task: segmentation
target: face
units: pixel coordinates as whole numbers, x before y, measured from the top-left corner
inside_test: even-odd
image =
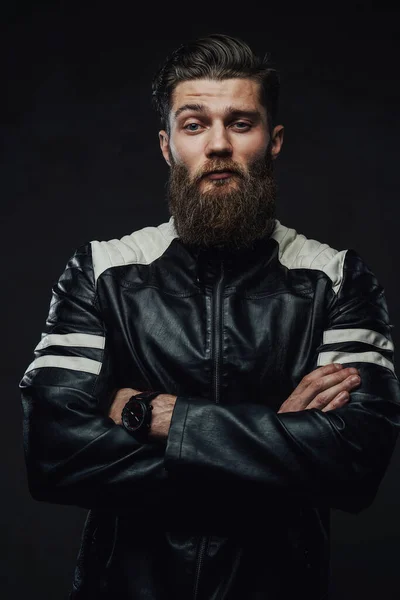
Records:
[[[174,217],[178,234],[184,242],[207,246],[248,246],[257,238],[265,236],[271,228],[274,215],[276,187],[272,172],[272,162],[280,152],[283,136],[283,126],[276,126],[270,136],[265,106],[261,105],[259,83],[253,80],[236,78],[219,81],[207,79],[192,80],[179,83],[174,90],[170,115],[170,132],[160,131],[161,150],[171,169],[168,190],[170,210]]]

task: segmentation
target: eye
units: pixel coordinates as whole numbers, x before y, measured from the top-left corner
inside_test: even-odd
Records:
[[[238,121],[233,124],[234,128],[235,126],[238,130],[242,131],[246,131],[250,129],[251,128],[251,124],[242,121]]]
[[[189,132],[195,132],[199,131],[200,126],[201,127],[199,123],[191,122],[193,123],[188,123],[188,124],[184,126],[184,129]]]

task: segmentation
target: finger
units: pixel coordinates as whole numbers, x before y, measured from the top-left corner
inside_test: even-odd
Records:
[[[323,413],[324,412],[327,412],[341,407],[345,405],[350,399],[350,395],[348,392],[344,391],[338,394],[328,405],[321,409]]]
[[[296,389],[302,390],[309,386],[312,382],[317,380],[327,375],[343,371],[343,365],[339,363],[330,363],[330,364],[319,367],[304,376],[298,385]]]
[[[308,382],[308,386],[301,392],[302,401],[307,403],[307,405],[315,399],[318,395],[335,386],[342,383],[344,381],[350,376],[358,376],[358,370],[352,366],[348,368],[344,368],[334,373],[329,374]],[[345,387],[340,389],[347,389],[346,385]]]
[[[308,408],[316,408],[321,409],[324,407],[340,393],[343,391],[349,391],[359,385],[360,381],[361,381],[359,376],[355,374],[350,374],[347,378],[340,382],[324,389],[313,398],[307,407]]]
[[[341,363],[331,363],[330,364],[319,367],[306,375],[302,379],[292,393],[281,406],[278,412],[296,411],[305,409],[318,392],[316,389],[314,394],[310,388],[310,384],[327,375],[340,372],[344,369]]]

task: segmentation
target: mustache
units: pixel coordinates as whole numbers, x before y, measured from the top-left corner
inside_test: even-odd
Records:
[[[245,178],[246,174],[245,170],[238,164],[231,160],[227,160],[223,161],[219,160],[213,160],[205,166],[200,169],[194,174],[193,181],[197,182],[205,177],[210,174],[218,172],[230,172],[242,178]]]

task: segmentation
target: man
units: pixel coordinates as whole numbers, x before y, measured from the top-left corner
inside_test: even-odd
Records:
[[[286,600],[296,594],[313,600],[329,597],[329,523],[331,507],[355,513],[371,505],[390,460],[400,424],[399,384],[394,371],[391,329],[382,287],[355,251],[338,251],[282,225],[275,217],[276,186],[272,169],[283,143],[283,126],[276,123],[279,80],[267,60],[259,60],[245,43],[224,35],[213,35],[182,46],[169,57],[154,79],[153,96],[162,121],[160,148],[170,170],[168,193],[171,220],[157,227],[147,227],[114,241],[89,243],[75,253],[55,287],[44,334],[21,383],[25,420],[26,457],[31,494],[37,499],[89,508],[71,599],[102,599]]]

